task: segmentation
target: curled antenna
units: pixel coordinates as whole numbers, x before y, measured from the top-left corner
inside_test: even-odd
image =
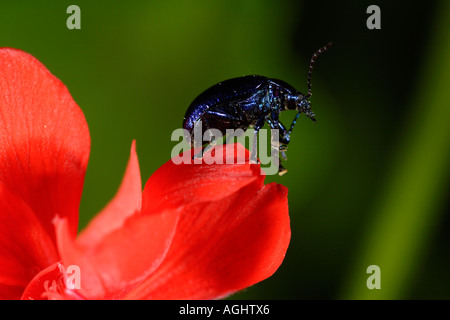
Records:
[[[326,51],[331,47],[332,43],[330,42],[324,46],[316,51],[312,56],[310,62],[307,81],[308,88],[308,92],[306,96],[307,99],[311,97],[312,96],[311,85],[311,81],[312,71],[316,60],[319,54],[320,54]]]

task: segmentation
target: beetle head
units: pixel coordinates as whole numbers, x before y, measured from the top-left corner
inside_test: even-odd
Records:
[[[300,112],[302,112],[306,114],[309,118],[315,122],[316,122],[315,115],[313,111],[311,110],[310,101],[304,95],[300,93],[299,98],[301,97],[303,98],[298,100],[298,105],[296,109]]]
[[[285,102],[285,109],[288,110],[295,110],[299,112],[300,113],[304,113],[315,122],[316,121],[315,116],[310,107],[310,103],[307,97],[302,93],[297,91],[295,94],[291,94],[287,95]]]

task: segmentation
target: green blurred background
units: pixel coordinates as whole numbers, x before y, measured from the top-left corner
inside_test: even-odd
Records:
[[[285,80],[305,93],[307,68],[312,52],[332,40],[335,46],[319,58],[314,72],[312,105],[318,120],[316,124],[302,116],[293,134],[285,166],[289,169],[288,175],[266,177],[268,182],[274,181],[288,186],[292,237],[285,261],[274,276],[231,297],[241,299],[450,299],[449,165],[450,161],[450,1],[324,1],[85,1],[17,1],[1,0],[0,5],[0,45],[22,49],[34,55],[65,83],[87,118],[92,140],[91,154],[81,206],[80,229],[113,197],[122,177],[132,141],[136,139],[143,183],[160,166],[169,159],[174,142],[170,141],[171,131],[180,127],[185,111],[192,100],[207,87],[225,79],[248,74],[260,74]],[[366,8],[377,3],[381,9],[381,30],[368,30]],[[68,30],[66,9],[73,3],[81,8],[81,30]],[[367,267],[374,264],[381,268],[381,290],[366,288]],[[282,114],[282,121],[289,124],[296,112]]]

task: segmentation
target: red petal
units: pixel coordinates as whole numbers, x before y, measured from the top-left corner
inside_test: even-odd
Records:
[[[36,275],[26,288],[23,293],[21,299],[28,300],[39,300],[46,299],[46,287],[54,281],[58,282],[63,281],[64,276],[60,269],[60,262],[56,262],[49,266]]]
[[[142,186],[139,165],[136,150],[135,141],[133,141],[131,148],[131,152],[126,171],[120,187],[116,195],[108,204],[89,224],[81,233],[77,239],[78,244],[86,246],[90,245],[92,246],[100,241],[105,236],[112,231],[121,227],[127,218],[136,212],[140,211],[142,199]]]
[[[153,274],[126,297],[130,299],[209,299],[220,298],[254,284],[272,275],[280,265],[285,255],[290,239],[290,232],[287,199],[287,189],[281,185],[273,184],[265,185],[261,191],[259,182],[254,182],[235,193],[220,200],[186,207],[181,217],[170,249],[163,262]],[[218,172],[219,167],[215,166]]]
[[[51,222],[56,214],[69,220],[71,234],[76,234],[78,220],[78,209],[81,196],[84,177],[90,150],[90,140],[88,128],[83,114],[62,82],[52,75],[40,62],[30,55],[19,50],[4,48],[0,50],[0,181],[10,190],[24,200],[38,217],[43,227],[53,239],[54,231]]]
[[[218,159],[222,159],[223,164],[201,165],[203,164],[180,164],[176,165],[173,161],[169,161],[159,168],[150,178],[145,185],[143,199],[142,212],[156,212],[168,207],[176,207],[187,204],[192,204],[198,202],[212,201],[219,200],[233,193],[256,180],[262,185],[264,177],[260,175],[260,168],[258,165],[249,163],[249,152],[240,144],[228,144],[225,149],[218,145],[212,152],[206,153],[203,160],[208,163],[213,156]],[[192,151],[186,151],[190,154]]]
[[[169,247],[175,231],[179,214],[176,210],[149,215],[133,215],[118,229],[105,236],[94,246],[82,246],[70,236],[67,226],[67,221],[59,219],[55,222],[59,251],[65,265],[79,265],[81,272],[81,296],[93,299],[105,298],[103,299],[119,298],[128,292],[129,288],[134,286],[155,270],[159,266]]]
[[[31,279],[40,271],[56,261],[58,257],[52,241],[36,216],[26,203],[12,193],[0,182],[0,294],[0,298],[5,299],[19,299],[23,290]]]

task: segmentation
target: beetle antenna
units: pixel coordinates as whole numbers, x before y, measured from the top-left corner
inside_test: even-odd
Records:
[[[312,56],[310,62],[308,73],[307,83],[308,87],[308,92],[306,96],[307,99],[311,97],[312,95],[311,85],[311,81],[312,71],[316,60],[319,54],[320,54],[326,51],[332,46],[332,42],[330,42],[324,46],[316,51]]]

